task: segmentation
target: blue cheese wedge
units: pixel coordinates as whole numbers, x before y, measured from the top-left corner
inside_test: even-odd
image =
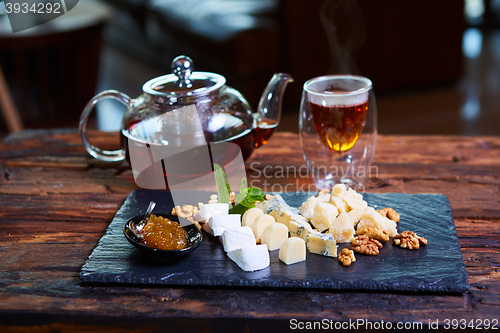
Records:
[[[305,241],[306,236],[311,233],[319,233],[319,231],[313,229],[311,225],[309,223],[303,216],[296,214],[292,214],[290,223],[289,224],[289,228],[290,236],[293,237],[297,237],[301,238]]]
[[[255,207],[260,209],[262,210],[264,214],[269,214],[271,211],[283,208],[288,210],[295,214],[297,214],[299,209],[290,207],[285,201],[278,193],[277,195],[271,196],[271,198],[265,201],[255,203]]]
[[[257,245],[246,247],[241,248],[227,253],[228,257],[232,260],[244,271],[255,271],[263,269],[270,265],[270,258],[268,249],[266,245],[262,244],[263,245]]]
[[[290,228],[290,223],[293,219],[293,216],[300,216],[298,215],[293,213],[290,209],[284,208],[279,208],[275,210],[274,210],[269,213],[275,220],[278,223],[284,224],[287,228]]]
[[[332,234],[311,233],[306,236],[305,242],[306,240],[307,249],[312,253],[333,257],[337,257],[337,245],[335,240]]]
[[[245,247],[252,246],[256,245],[256,240],[254,236],[253,232],[251,228],[247,226],[241,226],[243,227],[238,227],[231,229],[225,230],[222,235],[222,242],[225,252],[229,252]]]

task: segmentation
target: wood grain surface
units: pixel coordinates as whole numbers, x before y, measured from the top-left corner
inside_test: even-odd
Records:
[[[366,192],[441,193],[449,197],[471,289],[464,294],[446,295],[399,293],[358,292],[290,291],[248,288],[235,289],[205,288],[181,288],[83,285],[77,277],[80,269],[127,195],[136,188],[130,169],[123,163],[106,163],[95,160],[86,153],[76,130],[31,131],[20,132],[5,139],[0,146],[0,331],[88,331],[105,330],[109,332],[136,331],[239,331],[284,330],[290,328],[290,319],[346,321],[353,320],[421,322],[427,327],[429,320],[444,325],[446,319],[472,320],[500,318],[500,137],[420,136],[379,136],[374,163],[376,169],[367,185]],[[257,150],[246,164],[249,184],[272,190],[272,186],[293,184],[286,189],[292,191],[304,189],[312,181],[299,173],[282,174],[281,169],[292,166],[306,173],[298,135],[291,133],[276,133],[267,145]],[[94,144],[103,148],[117,148],[119,140],[117,134],[95,132],[91,134]]]

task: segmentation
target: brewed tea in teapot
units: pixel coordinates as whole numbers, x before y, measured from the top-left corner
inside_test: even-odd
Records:
[[[83,111],[80,120],[80,131],[85,148],[93,156],[104,161],[120,161],[126,159],[132,167],[136,181],[141,178],[142,174],[152,170],[166,174],[165,158],[175,156],[180,160],[189,161],[190,168],[185,165],[168,165],[181,174],[195,176],[206,173],[205,163],[201,160],[208,158],[204,152],[208,148],[208,156],[210,163],[228,164],[240,150],[244,160],[248,159],[255,148],[266,143],[279,123],[281,111],[281,99],[287,83],[293,81],[290,75],[281,73],[275,74],[268,84],[260,100],[257,112],[253,112],[245,98],[236,90],[228,86],[224,77],[214,73],[194,71],[193,61],[188,57],[179,55],[172,63],[172,73],[152,79],[143,85],[143,94],[134,99],[118,91],[110,90],[102,92],[91,99]],[[89,143],[86,127],[89,114],[99,101],[107,98],[115,99],[128,106],[121,124],[122,149],[113,151],[102,150]],[[210,143],[233,143],[224,145],[224,149],[212,149]]]

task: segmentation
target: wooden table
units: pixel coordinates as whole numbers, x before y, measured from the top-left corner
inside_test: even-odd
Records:
[[[375,322],[422,322],[427,329],[429,321],[443,325],[446,319],[500,320],[500,137],[417,136],[379,136],[374,163],[379,173],[371,179],[367,192],[442,193],[449,196],[471,289],[464,294],[450,295],[313,291],[297,291],[241,289],[140,287],[132,286],[91,286],[82,284],[78,278],[79,271],[126,196],[136,188],[130,170],[123,164],[105,164],[90,157],[85,151],[76,130],[31,131],[10,135],[0,145],[0,331],[35,331],[104,330],[117,333],[124,330],[165,331],[256,331],[263,328],[270,332],[289,330],[290,320],[348,322],[363,319]],[[264,184],[263,169],[274,178],[266,181],[271,184],[296,184],[288,190],[311,183],[307,178],[275,178],[279,166],[293,165],[299,167],[304,165],[298,135],[291,133],[276,133],[267,146],[257,149],[247,164],[248,178],[253,185]],[[94,133],[95,144],[112,146],[119,140],[116,134]]]

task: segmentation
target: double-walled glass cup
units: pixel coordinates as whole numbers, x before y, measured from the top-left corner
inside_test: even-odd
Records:
[[[304,156],[310,175],[313,179],[318,189],[330,188],[339,183],[343,183],[357,190],[363,191],[366,177],[376,176],[376,167],[371,167],[377,135],[377,109],[371,81],[365,77],[350,75],[330,75],[310,79],[304,85],[300,109],[299,124],[301,143]]]

